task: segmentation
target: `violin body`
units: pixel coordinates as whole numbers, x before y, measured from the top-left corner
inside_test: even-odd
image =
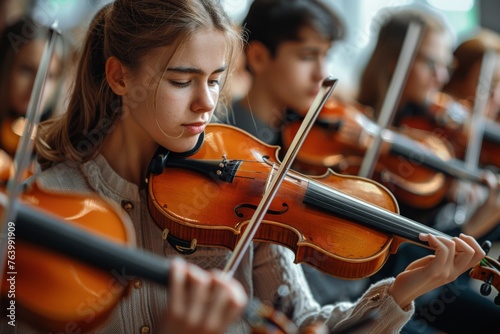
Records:
[[[6,276],[2,280],[2,297],[4,303],[13,298],[7,298],[10,288],[8,278],[13,271],[15,279],[15,292],[16,316],[20,319],[25,319],[36,327],[58,332],[68,331],[68,324],[84,332],[104,322],[127,291],[127,287],[110,273],[101,270],[35,244],[24,241],[16,232],[16,225],[10,222],[7,230],[15,237],[15,253],[7,253],[7,259],[4,271]],[[43,191],[35,185],[22,195],[22,201],[28,204],[41,209],[53,216],[64,219],[67,223],[95,234],[111,242],[127,246],[135,246],[135,236],[131,222],[123,219],[111,205],[97,196],[50,192]],[[0,206],[0,213],[4,211]]]
[[[396,197],[400,201],[411,206],[424,209],[431,208],[439,204],[446,194],[446,190],[451,180],[441,173],[416,162],[395,154],[387,150],[381,150],[379,157],[375,165],[372,178],[387,187]],[[315,125],[310,132],[297,156],[297,162],[293,168],[308,172],[324,172],[328,167],[340,174],[358,175],[366,151],[358,136],[345,140],[339,132]],[[364,132],[363,127],[369,127],[375,124],[367,124],[360,109],[346,106],[335,101],[328,101],[318,117],[319,120],[340,120],[343,126],[355,127],[356,125],[361,129],[352,131]],[[452,157],[450,147],[444,142],[426,132],[409,129],[402,134],[428,149],[441,159],[446,160]],[[300,125],[300,122],[294,122],[285,126],[282,137],[285,149],[289,146]]]
[[[267,145],[243,131],[231,126],[219,124],[209,124],[205,131],[205,140],[200,150],[189,158],[168,158],[163,173],[149,175],[148,203],[150,212],[158,225],[165,230],[165,235],[172,236],[194,246],[217,246],[233,249],[250,220],[278,164],[278,147]],[[394,252],[398,245],[397,238],[372,228],[353,223],[350,219],[332,214],[329,210],[317,207],[322,187],[358,198],[362,202],[372,204],[387,211],[398,213],[398,205],[393,195],[384,187],[374,181],[354,176],[340,175],[330,171],[323,175],[310,177],[291,171],[285,178],[253,240],[281,244],[294,251],[297,263],[307,263],[333,276],[352,279],[370,276],[381,268],[390,253]]]

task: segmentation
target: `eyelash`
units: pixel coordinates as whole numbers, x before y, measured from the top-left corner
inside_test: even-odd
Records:
[[[189,82],[181,82],[171,81],[172,85],[176,86],[177,87],[184,88],[182,87],[186,87],[191,83]]]
[[[181,88],[188,87],[191,82],[192,81],[183,82],[171,81],[172,85],[176,86]],[[215,85],[219,86],[220,84],[219,80],[209,80],[209,84],[214,85]]]

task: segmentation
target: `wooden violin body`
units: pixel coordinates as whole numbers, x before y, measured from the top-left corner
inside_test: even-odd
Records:
[[[434,207],[444,198],[450,179],[441,173],[422,164],[417,159],[417,153],[413,158],[400,155],[388,149],[383,149],[380,154],[374,168],[373,179],[387,187],[396,197],[400,201],[411,206],[424,209]],[[339,132],[316,124],[310,132],[297,156],[296,168],[308,172],[324,172],[328,167],[341,174],[358,175],[366,150],[359,136],[353,136],[347,140],[343,139]],[[370,122],[362,113],[359,108],[350,107],[333,100],[327,103],[317,119],[333,123],[336,119],[342,127],[359,128],[352,130],[363,134],[367,139],[371,136],[369,132],[376,131],[375,124]],[[451,148],[438,138],[431,136],[427,132],[411,129],[400,134],[413,141],[412,145],[419,145],[425,147],[430,152],[444,160],[452,158]],[[282,137],[285,149],[289,146],[300,125],[300,122],[294,122],[285,126]]]
[[[391,225],[391,219],[405,219],[398,215],[398,206],[393,195],[384,187],[374,181],[354,176],[339,175],[331,171],[321,176],[310,177],[291,171],[286,177],[253,240],[272,242],[286,246],[295,252],[296,262],[305,262],[333,276],[352,279],[370,276],[381,268],[390,253],[394,253],[401,242],[410,240],[418,243],[418,233],[412,236],[395,233],[385,233],[380,231],[401,228],[398,221]],[[149,207],[151,214],[159,226],[165,230],[165,239],[170,237],[179,251],[194,251],[197,246],[218,246],[233,249],[249,221],[278,163],[277,156],[277,147],[266,145],[243,131],[227,125],[211,124],[205,130],[205,142],[199,151],[190,157],[167,157],[164,172],[157,174],[151,173],[149,177]],[[379,219],[390,213],[389,219]]]
[[[2,287],[4,302],[8,302],[7,296],[10,290],[9,282],[6,278],[11,276],[15,278],[15,291],[16,317],[27,320],[38,327],[59,332],[66,332],[68,324],[82,331],[88,330],[105,321],[127,290],[127,286],[113,276],[111,272],[106,272],[60,253],[52,251],[21,238],[21,227],[13,222],[8,222],[8,232],[15,241],[7,251],[7,258],[5,270],[6,276],[2,281]],[[34,207],[40,208],[54,217],[65,220],[69,224],[94,234],[108,241],[129,247],[135,245],[135,236],[132,225],[110,205],[94,195],[87,195],[47,192],[34,186],[22,195],[22,201]],[[33,238],[45,238],[41,235],[34,235]],[[57,240],[63,244],[66,240]],[[0,206],[0,213],[4,210]]]

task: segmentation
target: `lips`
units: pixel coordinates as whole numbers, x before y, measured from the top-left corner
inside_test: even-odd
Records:
[[[205,128],[207,123],[203,122],[197,122],[195,123],[183,124],[183,127],[189,132],[193,134],[199,134],[203,132]]]

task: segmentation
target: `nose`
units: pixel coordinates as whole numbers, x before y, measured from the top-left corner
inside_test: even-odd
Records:
[[[314,80],[319,82],[323,80],[327,75],[328,74],[327,67],[326,57],[320,57],[317,61],[315,67],[314,66],[313,76]]]
[[[218,100],[219,94],[219,87],[212,87],[206,84],[204,85],[200,85],[199,89],[196,90],[195,96],[191,106],[191,109],[196,112],[208,112],[214,110]]]

